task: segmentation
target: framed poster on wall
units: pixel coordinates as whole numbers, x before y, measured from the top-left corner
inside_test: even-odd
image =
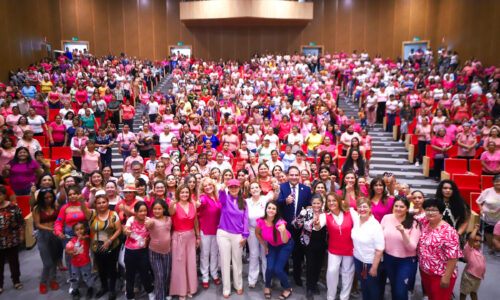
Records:
[[[170,45],[169,47],[169,51],[170,55],[183,55],[189,57],[191,57],[192,53],[192,46],[190,45],[181,45],[183,46],[175,45]]]
[[[313,55],[317,56],[322,55],[324,51],[324,47],[321,45],[313,45],[315,46],[307,45],[302,45],[301,48],[301,53],[306,56],[310,54]]]
[[[420,41],[406,41],[402,42],[402,56],[404,60],[407,60],[412,49],[415,52],[420,49],[425,52],[426,49],[430,48],[430,41],[426,40],[422,40]]]

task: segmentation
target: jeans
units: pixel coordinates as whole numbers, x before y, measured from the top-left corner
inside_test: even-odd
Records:
[[[104,154],[100,153],[100,156],[102,167],[111,166],[112,158],[112,151],[106,151],[106,153]]]
[[[131,155],[131,151],[127,151],[123,150],[121,152],[123,160],[123,164],[125,162],[126,158],[130,156]]]
[[[66,246],[69,241],[71,241],[72,238],[76,236],[71,227],[67,225],[64,225],[64,229],[63,229],[65,237],[63,241],[63,248],[64,250]],[[72,269],[73,266],[71,264],[71,255],[68,255],[66,252],[65,255],[65,261],[68,271],[68,276],[71,277]]]
[[[387,132],[391,132],[393,131],[393,127],[395,124],[396,113],[389,114],[388,112],[387,117],[387,123],[386,130]]]
[[[78,290],[79,282],[81,278],[86,284],[88,288],[93,288],[94,282],[94,277],[92,273],[92,267],[91,263],[88,263],[88,264],[80,267],[72,266],[70,276],[70,285],[73,290]]]
[[[126,299],[135,299],[134,287],[136,274],[139,273],[141,281],[145,290],[148,294],[152,292],[153,288],[151,284],[152,280],[150,273],[150,266],[148,254],[148,249],[146,248],[134,250],[126,248],[124,260],[126,268]]]
[[[40,229],[37,236],[37,244],[42,262],[43,267],[40,280],[40,284],[45,284],[56,280],[56,274],[57,262],[62,258],[62,254],[63,250],[61,241],[52,231]]]
[[[317,158],[317,151],[313,150],[311,150],[307,149],[308,158],[309,157],[311,157],[315,159]]]
[[[273,246],[268,243],[268,247],[267,264],[265,280],[265,286],[270,289],[272,278],[276,275],[280,280],[281,284],[284,289],[290,289],[290,284],[287,273],[285,272],[284,267],[290,256],[294,247],[294,243],[293,239],[289,239],[289,240],[286,244],[282,244],[278,246]]]
[[[408,300],[408,292],[410,289],[410,283],[412,278],[414,278],[416,273],[418,264],[417,257],[400,258],[392,256],[384,252],[384,265],[391,284],[391,291],[393,300]]]
[[[370,269],[373,264],[366,264],[362,262],[355,258],[354,259],[355,270],[361,283],[362,297],[363,300],[383,300],[383,289],[385,286],[385,282],[380,279],[381,276],[373,277],[369,274]],[[381,264],[379,264],[378,272],[381,268]]]

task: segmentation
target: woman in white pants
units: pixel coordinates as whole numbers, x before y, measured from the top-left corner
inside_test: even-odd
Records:
[[[264,246],[260,243],[255,234],[256,220],[264,216],[265,214],[265,206],[268,201],[273,199],[273,193],[271,192],[267,195],[262,195],[262,191],[259,184],[257,182],[253,182],[250,186],[250,191],[251,197],[246,200],[248,211],[249,234],[248,241],[249,253],[250,251],[249,260],[248,280],[249,288],[254,288],[257,282],[259,274],[259,257],[261,262],[261,268],[263,276],[265,275],[266,267],[266,258]]]
[[[202,277],[202,285],[204,289],[208,289],[210,276],[211,276],[217,286],[220,284],[220,280],[218,276],[218,265],[219,259],[218,255],[219,251],[217,243],[216,235],[221,213],[221,204],[219,200],[215,182],[208,177],[204,177],[201,181],[199,187],[198,195],[200,195],[199,200],[199,217],[201,241],[200,254],[200,269]]]
[[[243,294],[242,263],[242,249],[249,235],[248,224],[248,211],[246,203],[242,195],[239,194],[240,190],[240,182],[236,179],[230,179],[227,184],[229,193],[225,191],[225,185],[219,192],[219,200],[222,206],[221,211],[221,216],[217,232],[217,242],[221,256],[221,265],[223,289],[223,294],[224,298],[229,298],[231,291],[231,276],[230,272],[232,263],[233,279],[233,285],[238,295]]]
[[[328,292],[327,293],[327,299],[332,300],[336,299],[337,287],[338,286],[339,274],[342,276],[342,287],[340,293],[340,300],[348,300],[353,282],[354,270],[355,272],[353,257],[353,242],[350,234],[354,224],[351,214],[346,208],[338,194],[334,193],[327,194],[327,212],[320,215],[319,220],[315,226],[315,230],[319,230],[326,225],[329,236],[328,245],[328,259],[327,276],[326,274]]]

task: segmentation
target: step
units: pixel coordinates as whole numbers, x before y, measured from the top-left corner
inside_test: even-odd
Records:
[[[414,172],[422,174],[422,168],[420,167],[416,167],[415,165],[411,165],[399,164],[401,165],[395,164],[386,164],[374,163],[370,163],[370,170],[374,170],[395,171],[403,171]]]

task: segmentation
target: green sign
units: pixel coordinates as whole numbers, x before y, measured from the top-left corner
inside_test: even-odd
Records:
[[[179,46],[183,46],[183,42],[177,42],[178,47]]]
[[[418,37],[416,37],[412,39],[414,40],[412,41],[418,41],[422,40]]]
[[[314,46],[317,44],[314,42],[310,42],[309,44],[310,46]]]
[[[72,41],[77,41],[80,39],[77,37],[72,37]]]

